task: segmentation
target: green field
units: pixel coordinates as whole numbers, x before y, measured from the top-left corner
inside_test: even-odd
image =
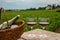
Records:
[[[26,10],[24,11],[6,11],[6,12],[8,15],[8,19],[10,19],[19,14],[20,15],[21,15],[18,21],[20,20],[24,20],[25,22],[25,26],[24,31],[29,31],[31,29],[27,26],[29,25],[26,25],[26,22],[27,18],[31,18],[29,17],[34,18],[38,18],[36,19],[41,18],[47,18],[47,16],[50,20],[49,19],[50,25],[49,23],[48,28],[47,26],[45,30],[52,31],[54,31],[59,25],[60,27],[60,12],[56,12],[56,10]],[[6,21],[6,20],[3,13],[2,14],[2,20],[3,22]],[[34,28],[35,29],[36,29],[40,28],[39,24],[36,24]],[[38,23],[38,20],[37,21]]]

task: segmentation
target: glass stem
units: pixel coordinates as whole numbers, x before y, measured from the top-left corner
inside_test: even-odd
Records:
[[[32,25],[31,27],[31,31],[33,29]]]
[[[42,29],[45,29],[45,27],[42,27]]]
[[[45,26],[41,26],[42,30],[43,29],[47,28]]]

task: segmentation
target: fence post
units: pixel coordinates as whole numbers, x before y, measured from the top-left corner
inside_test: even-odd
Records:
[[[2,19],[1,21],[1,16],[2,8],[0,8],[0,25],[1,23]]]

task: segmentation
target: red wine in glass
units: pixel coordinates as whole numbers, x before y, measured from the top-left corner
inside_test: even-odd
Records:
[[[32,30],[33,28],[33,26],[36,25],[36,22],[27,22],[27,23],[31,28]]]
[[[43,28],[44,29],[48,24],[49,26],[49,22],[39,22],[39,23]]]

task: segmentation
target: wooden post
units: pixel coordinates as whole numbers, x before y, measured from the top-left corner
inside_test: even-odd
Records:
[[[6,19],[7,23],[7,25],[8,27],[6,28],[10,28],[10,26],[8,22],[8,18],[7,14],[5,10],[2,11],[4,11],[4,15]]]
[[[0,8],[0,25],[1,23],[2,19],[1,21],[1,16],[2,8]]]

